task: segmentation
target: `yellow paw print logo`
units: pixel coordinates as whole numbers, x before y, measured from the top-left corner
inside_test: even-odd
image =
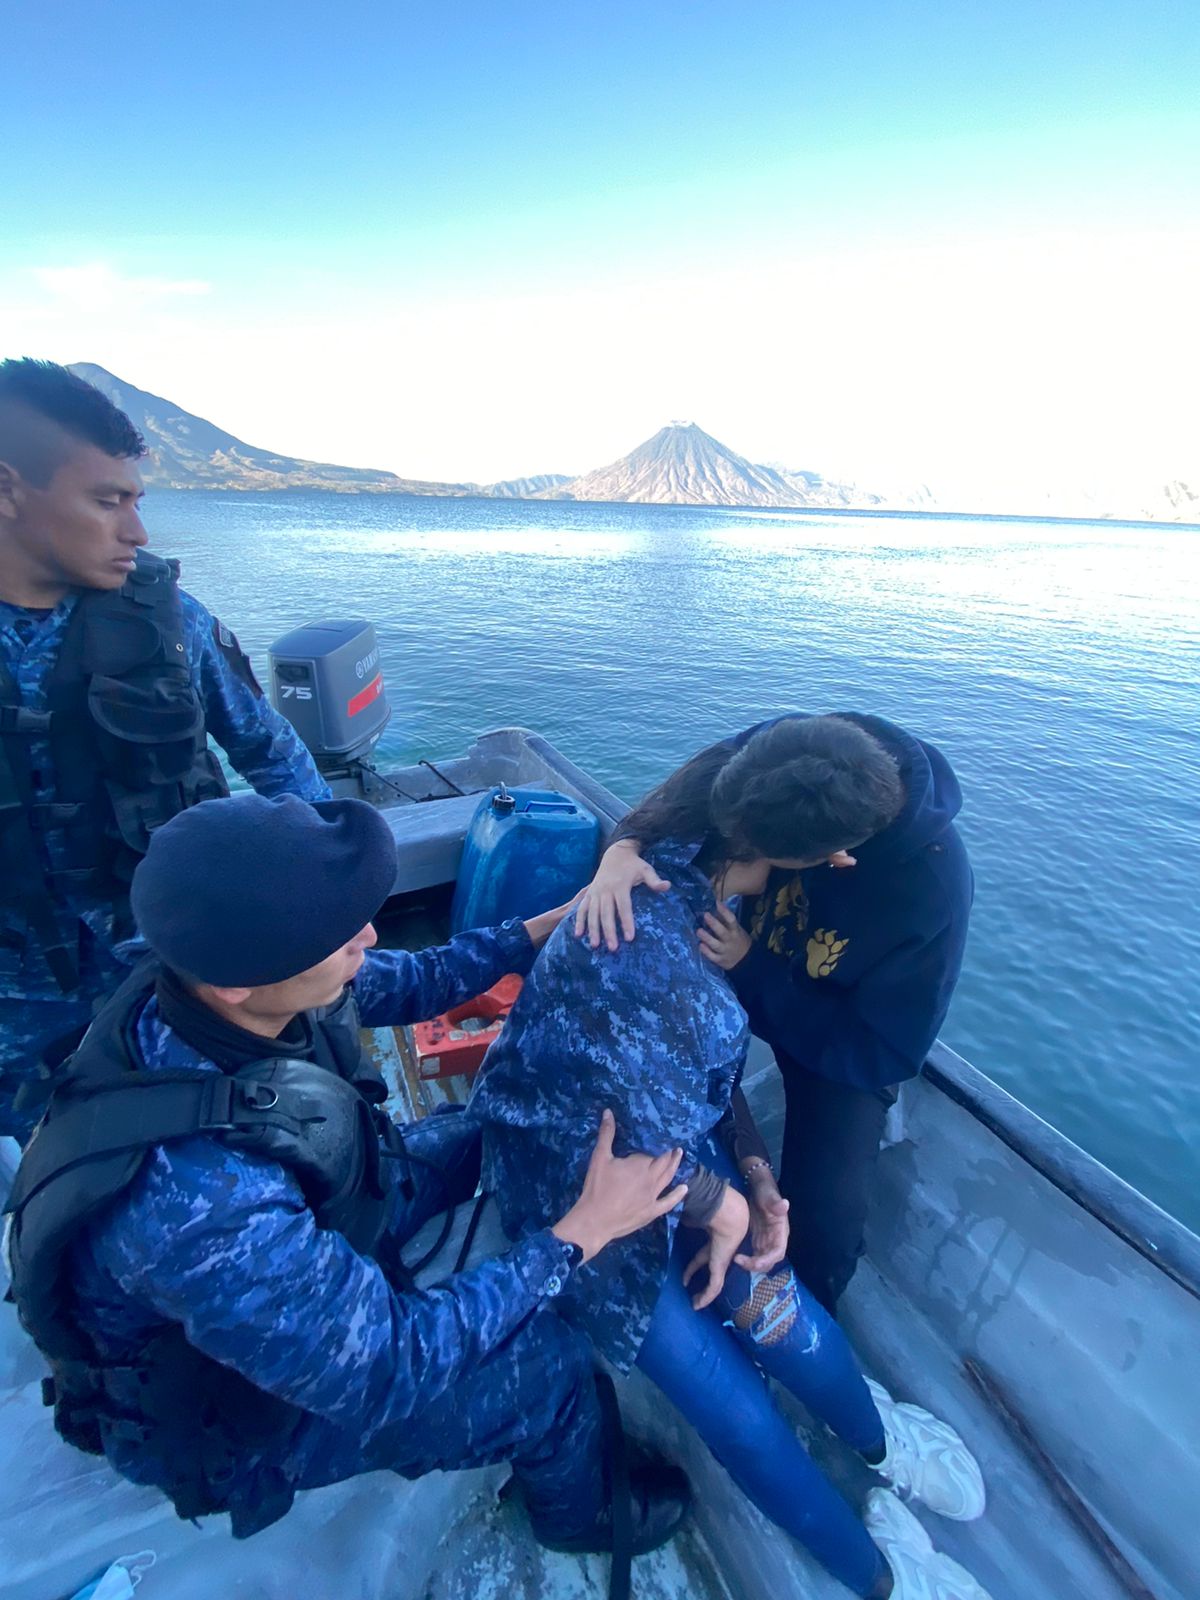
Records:
[[[774,893],[761,895],[754,905],[749,932],[755,941],[765,938],[767,950],[789,959],[798,952],[802,935],[807,923],[807,901],[801,880],[798,873]]]
[[[807,944],[807,973],[810,978],[815,979],[827,977],[832,973],[849,942],[848,938],[838,938],[836,930],[817,929]]]

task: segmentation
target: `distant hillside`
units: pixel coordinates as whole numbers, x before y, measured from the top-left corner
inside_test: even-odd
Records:
[[[673,423],[663,428],[624,457],[545,493],[544,497],[580,500],[740,506],[782,506],[803,504],[801,488],[777,469],[757,466],[725,446],[696,425]]]
[[[295,458],[253,446],[170,401],[127,384],[97,365],[77,362],[70,370],[99,388],[128,415],[145,438],[151,454],[143,464],[143,476],[149,487],[188,489],[259,490],[301,489],[448,496],[479,494],[477,486],[407,480],[389,472],[338,466]]]
[[[477,491],[482,495],[501,498],[531,498],[570,482],[569,476],[561,474],[543,474],[534,476],[513,479],[487,485]]]
[[[828,484],[813,473],[793,474],[779,468],[754,464],[692,423],[671,423],[617,462],[542,492],[538,498],[788,508],[881,504],[880,497],[844,485]]]
[[[1073,489],[1060,486],[1023,498],[1017,497],[1003,506],[1005,511],[1023,514],[1059,516],[1089,520],[1116,520],[1200,523],[1200,477],[1186,482],[1180,479],[1148,486],[1128,485],[1122,488],[1092,489]]]
[[[1186,483],[1179,479],[1165,485],[1160,492],[1161,500],[1157,495],[1151,503],[1158,508],[1149,511],[1147,515],[1162,517],[1173,513],[1178,520],[1193,522],[1200,521],[1200,482]]]

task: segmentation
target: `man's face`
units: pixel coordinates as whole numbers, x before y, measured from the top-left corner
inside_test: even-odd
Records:
[[[0,542],[11,544],[29,572],[47,587],[80,587],[105,590],[119,589],[132,570],[137,549],[147,544],[148,537],[138,511],[144,490],[135,461],[111,457],[97,447],[82,442],[76,444],[43,490],[5,469],[0,484]]]
[[[283,982],[253,990],[255,1011],[280,1015],[295,1015],[303,1011],[332,1004],[361,968],[366,951],[377,943],[377,935],[372,923],[368,923],[345,945],[317,965]]]

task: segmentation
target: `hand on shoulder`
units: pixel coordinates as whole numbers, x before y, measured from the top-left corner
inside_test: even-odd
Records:
[[[635,938],[635,921],[632,904],[632,891],[640,885],[657,892],[665,892],[671,887],[640,854],[639,843],[636,839],[622,839],[609,846],[602,858],[591,884],[582,892],[576,912],[575,931],[577,937],[587,937],[592,949],[599,948],[602,939],[610,953],[619,948],[618,928],[627,942]]]

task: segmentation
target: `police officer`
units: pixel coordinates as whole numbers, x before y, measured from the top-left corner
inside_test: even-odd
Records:
[[[142,488],[136,462],[146,448],[134,425],[99,391],[60,366],[29,360],[0,362],[0,1133],[26,1137],[45,1100],[38,1067],[72,1041],[121,973],[111,949],[128,931],[127,884],[151,831],[183,808],[228,791],[219,764],[206,745],[210,733],[253,788],[264,794],[294,793],[312,801],[330,793],[290,725],[266,701],[234,636],[177,584],[178,565],[148,554],[139,510]]]
[[[511,1459],[539,1538],[556,1549],[609,1549],[612,1527],[589,1346],[552,1308],[571,1278],[597,1252],[676,1206],[685,1187],[670,1188],[681,1152],[615,1159],[607,1113],[577,1202],[557,1224],[431,1290],[415,1293],[399,1249],[426,1219],[473,1192],[479,1169],[479,1132],[469,1111],[441,1113],[398,1134],[378,1109],[383,1084],[361,1055],[358,1024],[391,1025],[427,1017],[482,991],[508,972],[524,973],[564,911],[458,936],[448,946],[415,954],[377,950],[371,920],[394,881],[395,849],[387,823],[366,803],[244,795],[187,810],[156,832],[132,881],[133,912],[152,952],[98,1013],[24,1153],[10,1197],[13,1293],[23,1322],[49,1361],[58,1431],[135,1481],[161,1486],[184,1518],[228,1511],[235,1536],[247,1536],[285,1514],[296,1492],[383,1468],[409,1476]],[[687,1485],[675,1468],[646,1460],[631,1474],[634,1553],[669,1538],[686,1510]]]

